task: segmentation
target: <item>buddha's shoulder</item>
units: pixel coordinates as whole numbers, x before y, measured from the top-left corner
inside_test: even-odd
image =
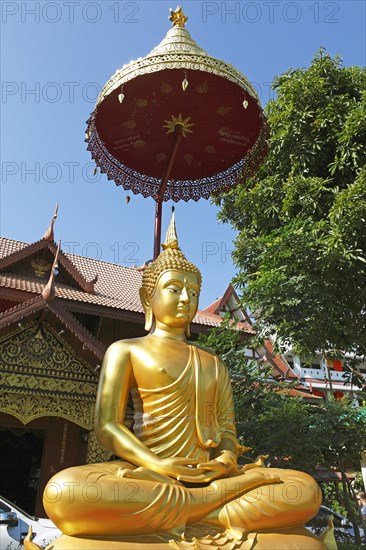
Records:
[[[220,358],[215,352],[215,351],[210,348],[200,345],[194,342],[189,342],[192,346],[196,348],[200,356],[201,357],[205,357],[208,359],[210,359],[215,362],[219,360],[220,362]]]
[[[141,348],[141,347],[146,345],[146,336],[143,337],[126,339],[116,341],[110,345],[107,351],[109,353],[130,352],[137,348]]]

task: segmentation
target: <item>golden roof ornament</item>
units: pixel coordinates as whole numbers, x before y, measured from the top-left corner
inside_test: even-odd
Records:
[[[174,12],[171,8],[170,11],[170,15],[169,20],[172,22],[173,26],[177,26],[183,28],[185,27],[185,24],[188,19],[188,16],[185,16],[183,12],[182,8],[179,4]]]
[[[182,9],[179,5],[173,13],[172,9],[170,19],[174,26],[168,31],[164,39],[147,55],[122,66],[111,78],[103,88],[97,100],[97,106],[110,94],[116,89],[120,90],[123,85],[137,77],[169,69],[198,70],[222,77],[238,85],[259,102],[257,93],[246,77],[231,65],[210,56],[193,39],[185,26],[188,17],[183,14]],[[93,133],[90,127],[87,132],[89,141]]]
[[[56,274],[56,270],[58,266],[58,259],[60,251],[61,244],[61,240],[59,240],[55,256],[51,270],[50,276],[48,282],[44,288],[41,294],[44,300],[49,301],[54,299],[56,295],[55,284],[54,280]]]
[[[54,224],[57,218],[58,210],[58,206],[59,208],[58,202],[56,202],[56,206],[54,214],[49,226],[42,238],[42,239],[47,241],[51,243],[54,243]]]
[[[51,268],[52,264],[46,260],[42,258],[35,258],[31,260],[31,265],[34,270],[34,274],[36,277],[43,278],[49,270]]]

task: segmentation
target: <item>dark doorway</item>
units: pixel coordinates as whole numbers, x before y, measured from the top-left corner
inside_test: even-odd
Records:
[[[30,514],[34,514],[38,491],[45,434],[44,430],[9,428],[0,428],[0,493],[16,504]]]

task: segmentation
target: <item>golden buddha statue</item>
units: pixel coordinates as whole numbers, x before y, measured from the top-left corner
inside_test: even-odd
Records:
[[[253,463],[243,468],[237,465],[237,458],[244,449],[237,440],[229,374],[221,359],[213,352],[186,340],[190,323],[196,314],[201,283],[200,270],[187,260],[179,248],[173,216],[162,253],[144,271],[140,294],[145,313],[147,337],[114,342],[106,353],[101,373],[96,407],[95,434],[100,443],[121,459],[109,462],[75,467],[58,473],[50,481],[44,493],[44,506],[49,516],[65,534],[53,544],[53,548],[117,549],[150,548],[201,548],[200,543],[222,548],[270,548],[325,549],[324,544],[302,526],[315,515],[321,503],[320,489],[314,479],[306,474],[290,470],[270,469]],[[134,418],[133,433],[124,424],[124,416],[130,392],[134,403]]]

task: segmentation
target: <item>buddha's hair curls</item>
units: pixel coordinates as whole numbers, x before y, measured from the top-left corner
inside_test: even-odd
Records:
[[[149,264],[147,268],[144,270],[142,280],[142,288],[145,288],[150,296],[152,296],[155,290],[158,279],[165,272],[171,270],[185,271],[187,272],[194,273],[198,278],[199,285],[201,288],[202,277],[200,271],[193,263],[189,262],[183,253],[178,247],[173,245],[165,248],[160,254],[156,260]]]

